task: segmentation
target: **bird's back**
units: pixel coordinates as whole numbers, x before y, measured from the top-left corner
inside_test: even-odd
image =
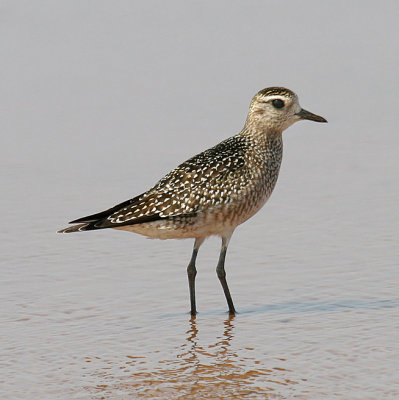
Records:
[[[225,140],[213,147],[185,161],[159,181],[154,187],[141,195],[101,213],[79,219],[73,222],[82,223],[80,230],[111,228],[126,230],[157,238],[181,238],[207,236],[220,233],[243,222],[257,212],[271,194],[277,179],[282,156],[282,145],[281,134],[271,133],[260,138],[255,138],[248,134],[241,133]]]

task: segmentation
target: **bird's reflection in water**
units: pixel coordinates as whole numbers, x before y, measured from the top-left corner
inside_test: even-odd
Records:
[[[191,317],[190,322],[190,329],[186,332],[187,336],[186,342],[181,347],[181,352],[178,356],[186,366],[186,368],[191,370],[193,380],[202,379],[206,373],[208,377],[215,373],[220,376],[225,372],[234,369],[234,365],[237,355],[229,349],[233,337],[234,323],[235,316],[231,315],[224,322],[224,327],[223,334],[217,338],[216,343],[203,346],[199,345],[198,330],[196,322],[196,317]]]
[[[195,317],[191,317],[184,342],[177,350],[168,357],[159,360],[155,363],[148,358],[129,356],[125,366],[119,366],[119,371],[127,367],[130,371],[124,376],[116,377],[106,384],[97,385],[95,391],[99,395],[111,396],[116,393],[144,398],[159,399],[169,398],[180,399],[192,398],[211,399],[222,398],[237,399],[243,396],[247,398],[284,398],[275,387],[296,385],[296,382],[288,378],[290,371],[273,365],[269,369],[253,356],[254,349],[233,346],[235,316],[229,316],[223,323],[222,333],[213,340],[209,340],[209,333],[205,328],[202,336]],[[106,381],[110,381],[109,369]]]

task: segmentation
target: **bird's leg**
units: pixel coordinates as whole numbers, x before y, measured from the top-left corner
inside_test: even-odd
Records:
[[[226,278],[226,273],[224,268],[225,258],[229,241],[231,237],[232,232],[230,235],[222,237],[222,246],[216,270],[219,279],[223,288],[224,292],[228,305],[230,314],[234,316],[236,312],[233,303],[227,283]]]
[[[195,279],[197,272],[195,264],[198,252],[199,249],[204,240],[204,238],[196,238],[195,241],[192,255],[191,259],[187,268],[187,272],[189,284],[190,299],[191,309],[191,315],[196,315],[197,311],[196,311],[195,288]]]

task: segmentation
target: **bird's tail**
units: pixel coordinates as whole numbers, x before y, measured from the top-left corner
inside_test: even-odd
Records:
[[[109,227],[109,226],[106,227],[100,226],[102,221],[103,221],[109,216],[120,209],[130,205],[139,199],[142,195],[136,197],[119,204],[107,210],[91,215],[74,220],[68,223],[75,224],[79,224],[74,226],[68,227],[57,231],[57,233],[64,233],[79,232],[93,230],[103,229]]]
[[[89,226],[93,224],[89,223],[84,223],[82,224],[81,224],[65,228],[58,231],[56,232],[59,233],[65,233],[78,232],[90,230],[93,230],[93,227]]]

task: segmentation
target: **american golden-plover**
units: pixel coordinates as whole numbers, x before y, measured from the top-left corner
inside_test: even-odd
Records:
[[[245,125],[240,133],[189,159],[170,172],[146,192],[102,212],[69,222],[77,225],[60,230],[59,233],[66,233],[111,228],[130,231],[152,238],[166,239],[179,238],[195,238],[192,256],[187,268],[191,308],[191,314],[196,315],[195,285],[197,253],[205,238],[212,235],[220,236],[222,240],[221,250],[216,270],[228,304],[230,314],[236,313],[227,283],[224,265],[228,244],[236,227],[250,218],[265,204],[272,192],[278,177],[283,151],[282,132],[295,122],[304,119],[320,122],[327,122],[324,118],[302,109],[299,104],[297,95],[289,89],[278,87],[269,87],[258,92],[251,101]]]

